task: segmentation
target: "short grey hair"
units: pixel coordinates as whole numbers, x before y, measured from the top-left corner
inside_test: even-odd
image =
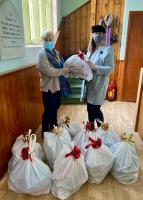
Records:
[[[41,39],[43,40],[52,41],[54,39],[54,35],[52,31],[49,31],[48,30],[44,31],[41,35]]]

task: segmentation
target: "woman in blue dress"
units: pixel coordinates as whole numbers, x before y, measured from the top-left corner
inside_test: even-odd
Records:
[[[93,71],[93,77],[92,81],[86,82],[86,94],[87,104],[88,118],[90,123],[94,125],[94,121],[96,120],[98,127],[101,125],[96,119],[101,119],[99,120],[104,121],[104,117],[102,112],[100,108],[103,103],[105,99],[107,89],[109,80],[109,75],[112,70],[113,70],[114,62],[114,55],[113,48],[109,45],[105,44],[105,29],[103,26],[99,25],[94,25],[96,26],[92,26],[92,38],[90,42],[90,44],[88,48],[87,59],[86,61],[89,65]]]

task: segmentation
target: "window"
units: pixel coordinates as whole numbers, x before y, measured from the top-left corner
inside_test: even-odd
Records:
[[[55,4],[56,0],[22,0],[23,14],[24,25],[25,39],[26,44],[40,44],[40,38],[41,34],[44,30],[55,31],[52,29],[55,29],[55,14],[53,16],[52,8],[56,9],[55,8]],[[55,12],[55,10],[53,11]]]

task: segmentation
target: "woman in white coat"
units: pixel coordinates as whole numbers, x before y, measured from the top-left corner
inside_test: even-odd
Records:
[[[106,45],[104,41],[105,37],[105,29],[103,26],[99,25],[94,25],[96,26],[92,26],[92,40],[91,38],[90,44],[88,48],[87,58],[88,58],[86,61],[89,65],[93,71],[93,78],[90,82],[86,82],[86,94],[87,104],[88,118],[90,123],[94,125],[94,120],[99,119],[104,122],[104,117],[102,112],[100,108],[103,103],[105,99],[107,89],[109,80],[109,74],[112,70],[114,65],[114,56],[113,49],[110,45]],[[101,124],[97,121],[98,128]]]

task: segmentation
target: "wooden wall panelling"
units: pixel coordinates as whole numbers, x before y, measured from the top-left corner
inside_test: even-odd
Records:
[[[143,118],[143,67],[140,72],[139,82],[138,87],[137,97],[136,104],[136,110],[135,125],[135,131],[137,131],[140,135],[143,141],[143,122],[142,124]]]
[[[87,44],[88,44],[90,40],[91,29],[92,23],[90,19],[91,19],[91,13],[90,15],[91,11],[91,4],[88,4],[87,7],[87,17],[86,15],[87,19],[87,32],[86,30]],[[94,18],[94,22],[95,24],[95,20]]]
[[[143,141],[143,84],[141,88],[141,93],[140,106],[138,120],[137,130],[140,135]]]
[[[76,24],[76,28],[75,26],[76,30],[75,32],[77,33],[75,33],[76,35],[75,34],[76,39],[75,43],[76,41],[75,47],[76,45],[76,50],[81,49],[81,37],[80,33],[81,29],[81,10],[77,10],[75,14],[76,16],[76,22],[75,20]]]
[[[10,151],[13,143],[18,135],[28,131],[30,127],[34,132],[38,128],[41,122],[41,117],[43,108],[39,86],[39,76],[34,65],[32,67],[1,76],[0,77],[0,143],[1,141],[0,150],[0,178],[7,168],[7,164],[10,157]]]
[[[97,0],[96,3],[97,1],[96,6],[96,19],[95,24],[99,24],[101,16],[102,17],[103,17],[102,14],[102,8],[103,0]]]
[[[88,44],[87,39],[89,37],[90,31],[90,27],[87,27],[87,25],[89,26],[90,25],[89,20],[90,20],[89,14],[89,7],[90,3],[86,3],[85,5],[81,6],[81,8],[77,9],[77,10],[66,17],[64,18],[63,33],[62,31],[64,44],[63,46],[64,52],[64,56],[66,57],[76,53],[77,49],[85,50],[86,49]]]
[[[87,5],[90,5],[90,27],[94,25],[95,25],[96,19],[96,14],[97,4],[97,0],[91,0],[90,4]]]
[[[104,17],[108,14],[106,13],[110,13],[108,12],[109,10],[109,1],[111,0],[104,0],[102,3],[102,16]]]
[[[83,6],[81,9],[82,12],[81,19],[82,17],[81,22],[81,49],[82,51],[86,51],[87,49],[87,42],[88,44],[87,37],[87,29],[89,29],[89,27],[87,27],[87,13],[88,9],[87,11],[87,6]]]
[[[125,75],[125,61],[119,61],[119,60],[116,62],[118,70],[117,85],[117,100],[120,100],[118,101],[122,100],[123,96],[124,83]]]
[[[70,33],[70,54],[75,54],[76,50],[76,13],[72,13],[70,16],[70,27],[69,25]]]
[[[70,18],[68,17],[69,18],[65,18],[64,21],[64,26],[63,30],[64,30],[62,34],[63,34],[64,40],[63,46],[64,54],[65,57],[69,56],[70,48],[70,27],[69,29],[70,25]]]
[[[61,27],[61,30],[56,33],[55,38],[55,42],[54,40],[55,44],[55,49],[58,50],[61,56],[64,56],[63,43],[63,34],[62,34],[64,30],[63,29],[63,24]]]

